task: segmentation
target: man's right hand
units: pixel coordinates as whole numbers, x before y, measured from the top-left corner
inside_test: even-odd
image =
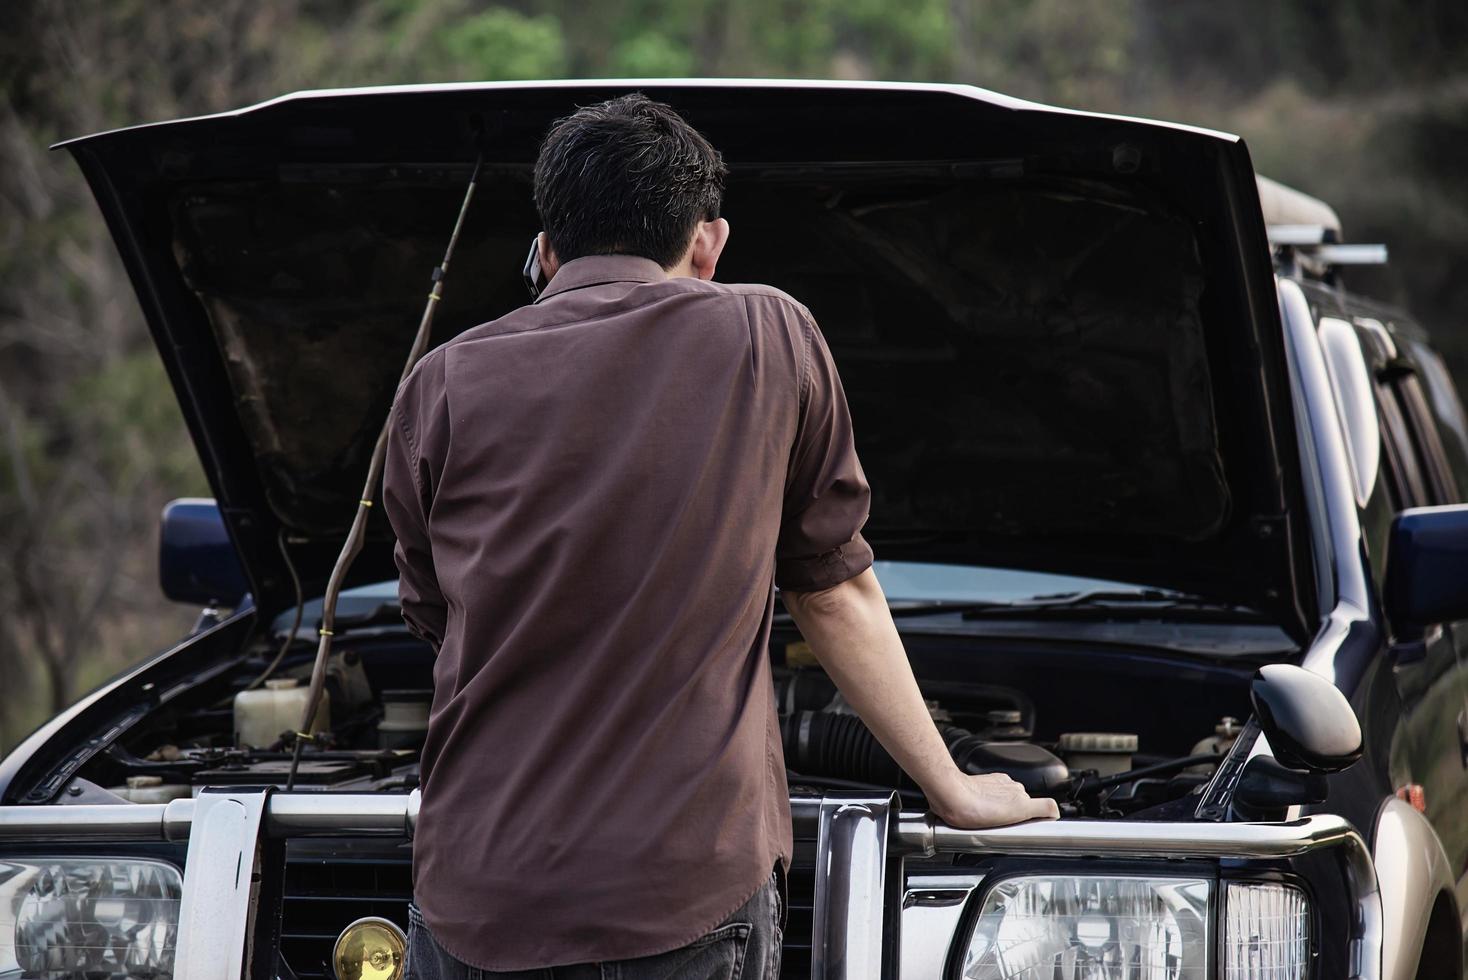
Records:
[[[1048,798],[1031,798],[1021,784],[1002,773],[971,775],[959,773],[937,792],[928,793],[928,801],[935,815],[948,825],[960,829],[984,829],[1004,826],[1034,819],[1058,819],[1059,813],[1056,801]]]

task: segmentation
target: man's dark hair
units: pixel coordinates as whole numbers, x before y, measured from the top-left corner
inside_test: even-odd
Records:
[[[718,218],[727,168],[709,142],[667,105],[637,93],[583,108],[553,124],[541,147],[534,172],[534,197],[551,247],[561,262],[596,254],[631,254],[649,258],[666,268],[675,264],[688,248],[698,221]]]

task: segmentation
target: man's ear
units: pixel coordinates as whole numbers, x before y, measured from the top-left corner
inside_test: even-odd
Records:
[[[696,229],[689,255],[689,264],[694,277],[705,280],[711,280],[714,276],[717,263],[730,234],[730,226],[727,220],[721,217],[711,221],[704,221],[699,223]]]
[[[548,282],[554,276],[559,268],[559,262],[545,232],[541,231],[537,236],[539,259],[542,272]]]

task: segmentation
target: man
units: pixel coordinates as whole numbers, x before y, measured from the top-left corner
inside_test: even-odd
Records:
[[[543,223],[538,253],[550,283],[534,304],[470,330],[426,356],[397,392],[383,496],[396,535],[402,611],[411,628],[437,650],[434,703],[422,763],[422,806],[416,828],[410,972],[418,977],[600,977],[605,964],[619,977],[773,976],[780,952],[781,874],[790,857],[790,813],[767,651],[776,587],[819,660],[852,705],[949,824],[975,828],[1057,815],[1053,800],[1032,800],[1006,776],[966,776],[955,767],[923,703],[861,537],[870,502],[835,364],[808,310],[775,288],[711,282],[731,228],[719,214],[725,171],[718,153],[668,106],[634,95],[579,110],[550,129],[535,169],[535,198]]]

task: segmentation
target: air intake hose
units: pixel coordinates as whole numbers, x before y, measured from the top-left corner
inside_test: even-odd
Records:
[[[793,712],[783,721],[783,743],[788,767],[801,774],[845,779],[885,786],[912,786],[911,782],[858,716],[848,714],[806,710]],[[970,734],[967,730],[940,724],[939,730],[949,746]]]
[[[782,737],[787,765],[795,772],[804,776],[837,778],[888,787],[913,787],[912,783],[858,716],[848,714],[808,710],[792,712],[784,719]],[[955,726],[939,724],[938,729],[960,769],[971,774],[1001,771],[1022,784],[1031,795],[1048,795],[1062,785],[1070,774],[1060,759],[1039,745],[1021,741],[994,741]]]

